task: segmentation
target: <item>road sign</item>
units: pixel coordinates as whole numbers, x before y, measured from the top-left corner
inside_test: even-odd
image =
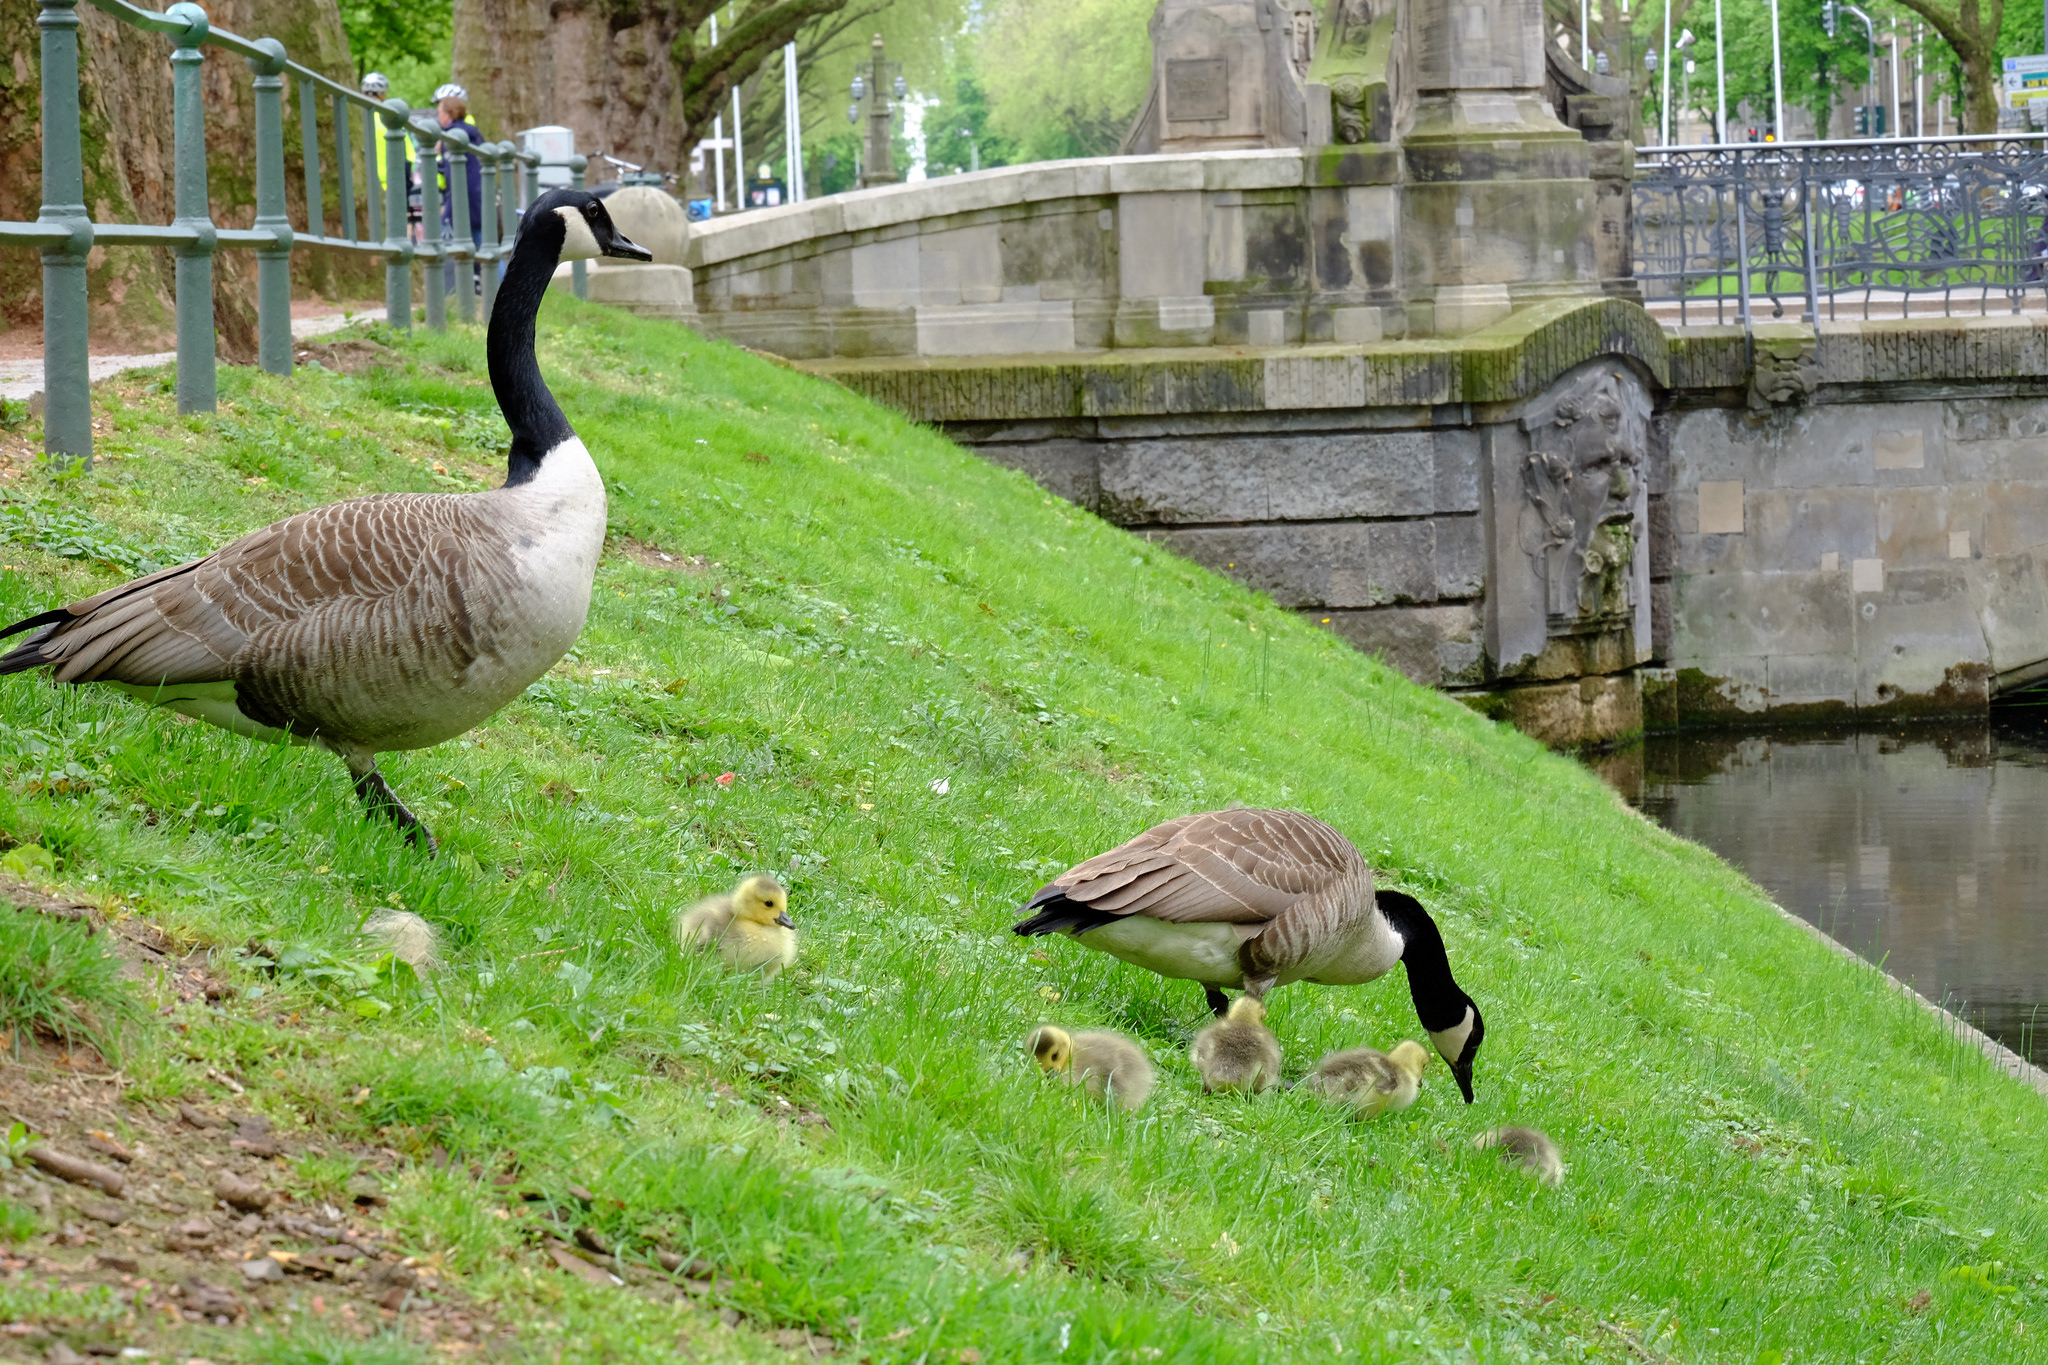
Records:
[[[2048,54],[2003,58],[2002,82],[2010,107],[2021,108],[2037,100],[2048,100]]]

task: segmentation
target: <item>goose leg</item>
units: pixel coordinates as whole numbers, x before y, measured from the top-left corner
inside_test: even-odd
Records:
[[[1212,985],[1204,984],[1204,988],[1207,1005],[1214,1015],[1221,1017],[1227,1014],[1229,1006],[1229,1000],[1220,989]]]
[[[354,778],[354,790],[366,809],[366,815],[387,817],[402,830],[408,842],[424,849],[429,857],[437,856],[438,844],[425,824],[402,802],[376,765],[374,755],[359,756],[345,755]]]

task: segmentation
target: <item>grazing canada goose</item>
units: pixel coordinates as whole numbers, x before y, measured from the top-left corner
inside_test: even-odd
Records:
[[[794,923],[787,913],[787,892],[774,877],[762,873],[743,880],[732,893],[703,900],[679,916],[676,929],[681,946],[687,950],[716,946],[727,967],[742,972],[760,971],[768,982],[796,961],[797,937]]]
[[[1247,994],[1230,1003],[1226,1015],[1204,1027],[1196,1034],[1190,1055],[1207,1091],[1232,1090],[1258,1094],[1278,1083],[1283,1059],[1276,1036],[1265,1026],[1265,1008],[1260,1000]]]
[[[471,730],[517,696],[568,651],[583,627],[606,527],[606,497],[598,470],[542,380],[534,353],[535,316],[558,260],[611,256],[647,261],[649,253],[615,232],[600,200],[578,190],[557,190],[542,196],[527,212],[495,303],[487,343],[490,380],[512,435],[505,485],[471,494],[379,494],[318,507],[249,534],[206,557],[17,622],[0,633],[35,632],[0,659],[0,675],[50,665],[58,682],[103,682],[131,695],[255,738],[320,745],[347,762],[358,797],[432,852],[436,842],[377,770],[378,753],[429,747]]]
[[[1473,1140],[1476,1149],[1499,1148],[1503,1161],[1533,1173],[1541,1183],[1551,1186],[1561,1184],[1564,1168],[1559,1147],[1549,1136],[1539,1130],[1526,1127],[1502,1127],[1483,1133]]]
[[[440,967],[439,936],[433,925],[416,913],[387,907],[372,914],[363,926],[362,932],[398,960],[412,967],[417,976],[424,980]]]
[[[1484,1021],[1476,1004],[1453,980],[1441,934],[1420,902],[1398,891],[1374,891],[1372,872],[1352,844],[1329,825],[1297,811],[1236,809],[1181,816],[1070,869],[1032,897],[1013,931],[1024,936],[1059,932],[1162,976],[1200,982],[1212,1011],[1221,1015],[1227,1003],[1221,988],[1240,987],[1256,998],[1294,980],[1338,986],[1373,981],[1402,961],[1418,1018],[1470,1104],[1473,1063],[1484,1036]]]
[[[1334,1052],[1321,1059],[1315,1072],[1301,1081],[1301,1088],[1319,1092],[1325,1099],[1350,1107],[1358,1117],[1368,1119],[1409,1108],[1418,1096],[1420,1079],[1428,1064],[1428,1052],[1419,1044],[1405,1039],[1386,1054],[1367,1046]]]
[[[1025,1045],[1043,1072],[1060,1076],[1069,1084],[1082,1085],[1093,1099],[1108,1096],[1126,1111],[1136,1111],[1144,1104],[1154,1086],[1154,1070],[1148,1058],[1136,1044],[1112,1031],[1084,1031],[1071,1034],[1055,1025],[1042,1025],[1027,1038]]]

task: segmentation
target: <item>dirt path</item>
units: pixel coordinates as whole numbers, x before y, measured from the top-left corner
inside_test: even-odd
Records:
[[[44,389],[42,342],[40,330],[20,328],[0,335],[0,399],[24,400]],[[385,309],[379,304],[337,305],[323,301],[294,303],[293,338],[301,340],[330,333],[358,321],[382,321]],[[90,355],[89,376],[93,383],[127,370],[161,365],[175,361],[175,351],[126,353],[95,351]]]

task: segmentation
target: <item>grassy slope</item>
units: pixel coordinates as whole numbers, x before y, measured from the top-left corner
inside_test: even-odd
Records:
[[[608,557],[578,654],[470,739],[386,763],[448,850],[431,864],[356,816],[340,764],[20,679],[0,684],[0,723],[14,748],[0,828],[59,851],[62,875],[225,944],[257,934],[340,947],[371,907],[397,900],[446,926],[456,964],[443,997],[312,1041],[263,1028],[249,1005],[138,1064],[140,1097],[203,1086],[201,1062],[236,1061],[274,1114],[391,1125],[394,1143],[505,1147],[613,1198],[612,1232],[665,1230],[757,1278],[735,1301],[764,1320],[813,1323],[884,1361],[972,1345],[987,1359],[1100,1360],[1137,1345],[1189,1358],[1580,1359],[1971,1361],[2040,1355],[2048,1233],[2040,1102],[1945,1037],[1921,1011],[1786,925],[1724,864],[1639,820],[1577,766],[1406,682],[1234,585],[1146,546],[843,391],[675,329],[551,303],[541,361],[611,484],[616,531],[719,567],[680,573]],[[1490,1019],[1470,1109],[1438,1068],[1408,1116],[1360,1129],[1295,1096],[1203,1100],[1184,1057],[1200,996],[1080,948],[1007,936],[1014,906],[1053,871],[1175,813],[1236,802],[1301,806],[1332,821],[1440,916],[1459,976]],[[407,366],[364,378],[227,376],[218,417],[177,420],[155,385],[130,386],[101,471],[38,492],[86,508],[133,543],[196,547],[302,506],[370,488],[445,487],[500,433],[474,334],[406,343]],[[522,1321],[538,1351],[571,1339],[663,1352],[655,1320],[540,1280],[466,1180],[422,1170],[397,1206],[419,1243]],[[681,961],[664,934],[674,908],[753,866],[783,870],[806,941],[801,969],[767,990]],[[1163,1084],[1143,1115],[1121,1121],[1036,1083],[1015,1044],[1040,1017],[1126,1028],[1153,1051]],[[1325,1049],[1416,1035],[1399,974],[1365,988],[1282,990],[1272,1016],[1295,1075]],[[626,1088],[630,1132],[491,1080],[483,1048]],[[0,604],[17,615],[116,580],[113,571],[9,547]],[[1498,1122],[1537,1123],[1564,1144],[1571,1176],[1544,1192],[1464,1147]],[[830,1132],[780,1133],[759,1116],[780,1095],[826,1114]]]

